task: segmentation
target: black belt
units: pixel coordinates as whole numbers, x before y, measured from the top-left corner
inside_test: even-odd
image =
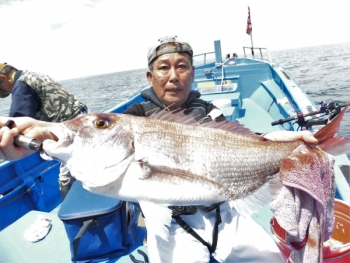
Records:
[[[173,212],[172,216],[181,227],[199,241],[205,246],[207,247],[211,255],[215,250],[216,250],[218,238],[218,227],[221,222],[222,222],[220,212],[220,205],[225,202],[221,202],[221,203],[214,204],[208,207],[203,206],[199,207],[205,212],[209,212],[215,209],[216,209],[216,220],[214,228],[212,245],[210,245],[201,238],[180,216],[182,214],[194,214],[197,210],[193,213],[193,209],[187,209],[191,211],[191,213],[187,213],[184,211],[185,213],[179,213],[179,210],[187,210],[183,208],[187,208],[188,207],[169,207]],[[190,207],[188,208],[193,208],[194,207]]]

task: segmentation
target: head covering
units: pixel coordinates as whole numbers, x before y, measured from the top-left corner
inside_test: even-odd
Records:
[[[193,56],[193,52],[192,48],[188,42],[181,39],[176,36],[166,36],[164,37],[159,39],[157,44],[149,48],[148,57],[147,55],[148,60],[148,64],[151,64],[153,60],[160,56],[164,54],[175,53],[182,52],[186,52],[190,55]],[[176,47],[173,47],[165,48],[159,51],[157,51],[158,48],[165,43],[175,43],[180,44]]]
[[[10,93],[2,89],[1,88],[1,84],[0,87],[0,98],[4,98],[8,96],[9,96]],[[6,63],[0,63],[0,73],[1,75],[1,71],[7,66],[9,65],[5,62]]]

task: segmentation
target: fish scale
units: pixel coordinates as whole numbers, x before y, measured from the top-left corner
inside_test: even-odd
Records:
[[[147,127],[141,124],[145,131],[137,133],[135,137],[135,155],[137,159],[144,159],[153,166],[164,165],[175,169],[179,169],[215,180],[230,189],[232,196],[236,198],[244,195],[237,185],[245,185],[249,191],[245,193],[250,193],[267,181],[265,177],[275,174],[278,170],[282,160],[290,154],[290,152],[303,142],[298,142],[278,143],[270,141],[263,141],[257,136],[248,136],[233,132],[223,131],[200,127],[189,127],[184,131],[183,125],[176,123],[169,123],[165,125],[158,121],[151,122],[147,122]],[[275,157],[266,159],[269,155]],[[139,127],[134,130],[141,131]],[[276,156],[280,159],[276,161]],[[253,141],[255,144],[251,145]]]
[[[269,195],[269,187],[274,181],[283,161],[304,141],[278,142],[264,139],[238,123],[226,122],[198,122],[191,116],[187,116],[180,112],[163,112],[159,115],[155,114],[147,118],[121,114],[87,114],[60,124],[60,132],[52,131],[59,140],[44,142],[44,148],[47,154],[66,163],[72,174],[90,191],[128,201],[146,201],[178,205],[199,205],[240,198],[257,194],[257,190]],[[320,142],[318,148],[331,153],[338,153],[349,150],[350,139],[341,137],[333,137],[348,105],[332,122],[315,134]],[[178,119],[187,124],[166,121],[167,119]]]

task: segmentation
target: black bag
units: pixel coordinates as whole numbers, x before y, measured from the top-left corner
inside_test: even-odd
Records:
[[[85,262],[94,259],[110,259],[122,256],[129,253],[130,246],[134,243],[140,211],[136,205],[116,199],[94,194],[84,189],[80,182],[76,181],[72,186],[62,204],[58,213],[59,218],[63,221],[70,244],[71,253],[73,262]]]

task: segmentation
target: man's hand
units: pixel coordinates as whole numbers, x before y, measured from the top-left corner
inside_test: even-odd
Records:
[[[51,123],[39,121],[32,118],[26,117],[19,117],[15,118],[5,117],[0,117],[0,159],[11,160],[17,160],[29,155],[34,151],[19,147],[14,145],[14,137],[20,134],[20,133],[37,140],[40,141],[50,138],[49,128],[55,125],[59,125],[56,123]],[[10,119],[14,121],[13,128],[6,127],[5,124]]]
[[[307,130],[303,131],[299,131],[297,132],[291,131],[277,131],[265,134],[263,137],[274,141],[288,141],[303,140],[305,143],[310,144],[317,144],[318,140],[314,137],[313,133]]]

